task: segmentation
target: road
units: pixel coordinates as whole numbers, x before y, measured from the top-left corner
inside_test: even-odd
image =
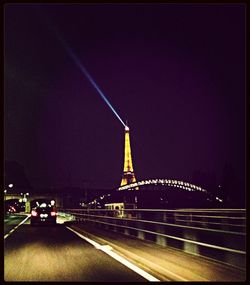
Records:
[[[246,280],[246,272],[236,267],[219,262],[215,260],[206,258],[201,256],[196,256],[171,247],[165,247],[159,246],[152,242],[135,238],[106,229],[91,224],[81,223],[72,223],[72,228],[76,229],[84,235],[89,237],[103,244],[108,244],[115,250],[132,262],[136,262],[140,267],[145,269],[160,280],[163,281],[176,281],[180,282],[184,281],[195,282],[206,282],[210,281],[217,282],[241,282]]]
[[[12,229],[20,223],[26,216],[27,215],[6,215],[4,219],[4,235],[5,235],[11,231],[11,229]]]
[[[58,224],[55,226],[41,226],[31,227],[29,220],[19,227],[9,236],[5,240],[4,249],[4,281],[61,281],[120,282],[124,281],[129,282],[145,282],[145,279],[133,271],[123,265],[92,245],[80,238],[73,232],[66,228],[65,224]]]
[[[4,277],[5,281],[55,281],[124,282],[137,282],[157,279],[163,281],[212,281],[219,282],[224,281],[241,282],[246,280],[245,271],[240,269],[205,258],[188,254],[182,251],[168,247],[161,247],[151,242],[134,238],[84,223],[72,222],[64,223],[66,218],[60,217],[56,218],[59,223],[55,226],[31,226],[29,219],[17,228],[15,227],[24,217],[9,217],[5,222],[5,240]],[[14,230],[8,237],[6,232],[14,227]],[[129,263],[126,267],[119,258]],[[138,267],[145,271],[138,273]],[[146,272],[152,275],[144,278]],[[131,262],[136,268],[131,267]]]

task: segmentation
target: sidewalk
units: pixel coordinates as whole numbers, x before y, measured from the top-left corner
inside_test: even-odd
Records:
[[[246,277],[246,272],[228,265],[223,264],[203,257],[195,256],[173,248],[158,246],[152,242],[141,240],[115,232],[84,224],[85,223],[73,223],[70,227],[102,245],[108,245],[112,247],[115,252],[124,257],[131,262],[135,264],[162,281],[230,281],[245,281]]]

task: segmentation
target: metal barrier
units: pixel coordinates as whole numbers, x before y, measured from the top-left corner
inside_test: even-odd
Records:
[[[60,209],[61,212],[67,213],[73,215],[78,222],[93,223],[104,228],[142,239],[149,240],[163,246],[171,246],[192,254],[204,256],[245,269],[246,249],[246,209],[181,209],[173,210],[151,209],[126,209],[118,210],[96,209]]]

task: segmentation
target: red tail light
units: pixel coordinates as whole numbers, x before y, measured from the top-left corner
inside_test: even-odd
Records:
[[[33,216],[37,216],[37,212],[34,210],[32,210],[31,215]]]
[[[56,216],[56,212],[52,211],[54,212],[51,212],[51,216]]]

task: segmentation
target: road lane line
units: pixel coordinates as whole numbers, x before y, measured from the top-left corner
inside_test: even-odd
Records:
[[[149,281],[161,281],[150,274],[143,270],[137,266],[133,264],[121,256],[116,253],[111,250],[113,250],[112,247],[111,247],[107,245],[102,245],[96,242],[81,234],[74,230],[69,227],[65,227],[68,229],[73,232],[81,238],[85,240],[91,244],[96,248],[102,251],[107,254],[133,271],[140,275],[144,278]]]
[[[9,236],[20,226],[24,223],[26,222],[26,221],[30,216],[29,214],[25,219],[12,229],[9,233],[4,236],[4,240],[5,239]]]
[[[175,282],[176,281],[189,281],[189,280],[157,264],[136,254],[119,246],[115,244],[110,242],[111,241],[107,242],[105,239],[101,238],[98,235],[98,240],[104,244],[108,242],[110,247],[114,246],[113,247],[115,251],[116,249],[118,252],[122,251],[124,256],[129,255],[126,253],[129,253],[130,256],[133,256],[133,259],[138,261],[142,264],[146,264],[146,266],[150,268],[155,267],[159,270],[160,274],[162,274],[161,271],[163,271],[166,275],[166,273],[172,277],[176,278]],[[206,279],[202,278],[201,282],[202,281],[209,281]],[[165,277],[164,281],[170,281]],[[86,230],[82,232],[85,234],[87,234]],[[94,235],[92,234],[91,234],[92,236]]]

